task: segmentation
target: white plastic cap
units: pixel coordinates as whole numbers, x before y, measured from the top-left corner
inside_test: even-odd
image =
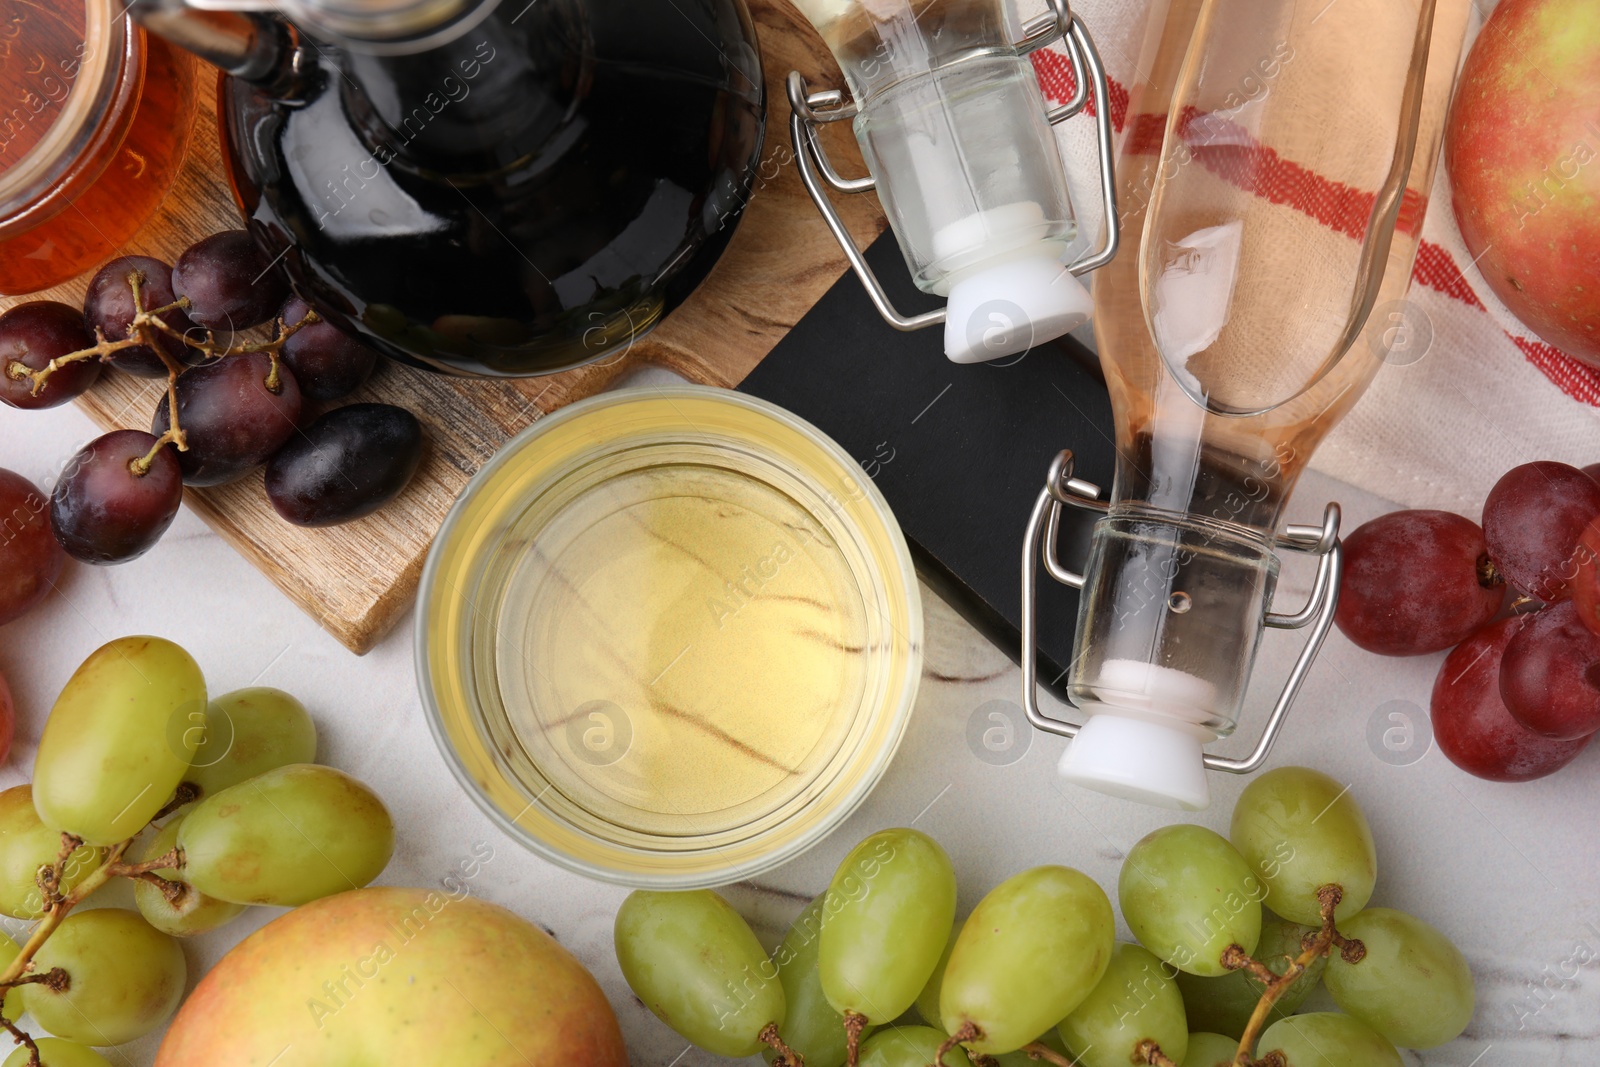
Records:
[[[945,352],[952,361],[964,364],[977,363],[1023,352],[1035,345],[1060,337],[1091,320],[1092,302],[1088,289],[1058,260],[1061,247],[1057,242],[1040,242],[1037,254],[1002,261],[951,283],[945,329]]]
[[[1210,798],[1201,737],[1176,725],[1170,727],[1117,714],[1113,708],[1089,708],[1093,713],[1062,755],[1058,770],[1064,780],[1111,795],[1156,806],[1197,812],[1209,807]]]

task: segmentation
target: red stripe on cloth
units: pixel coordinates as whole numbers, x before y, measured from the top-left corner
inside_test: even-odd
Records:
[[[1414,281],[1452,297],[1478,310],[1487,310],[1474,291],[1448,251],[1440,245],[1425,240],[1420,243],[1413,275]]]
[[[1241,128],[1200,122],[1197,112],[1186,117],[1184,129],[1189,149],[1211,171],[1232,184],[1281,205],[1291,207],[1356,240],[1364,238],[1376,197],[1325,177],[1258,144]],[[1600,370],[1581,362],[1552,345],[1506,333],[1529,362],[1569,397],[1600,408]],[[1488,311],[1447,249],[1427,240],[1420,241],[1413,274],[1413,281],[1480,311]],[[1045,95],[1058,102],[1071,98],[1076,84],[1069,62],[1060,54],[1043,50],[1033,55]],[[1129,155],[1155,155],[1163,148],[1167,115],[1138,114],[1123,150]],[[1410,235],[1420,231],[1428,200],[1410,189],[1406,190],[1396,228]],[[1126,126],[1129,95],[1126,88],[1111,79],[1108,86],[1117,130]]]
[[[1047,98],[1058,104],[1071,99],[1077,90],[1077,79],[1071,64],[1065,54],[1049,49],[1042,49],[1033,53],[1031,57],[1039,82]],[[1120,133],[1125,124],[1130,99],[1128,89],[1113,79],[1108,79],[1108,93],[1111,105],[1111,116],[1114,129]],[[1084,113],[1090,116],[1096,116],[1098,102],[1092,94]]]
[[[1572,399],[1600,408],[1600,370],[1582,363],[1555,347],[1544,342],[1527,339],[1507,333],[1508,338],[1523,352],[1529,363],[1542,372],[1554,384]]]

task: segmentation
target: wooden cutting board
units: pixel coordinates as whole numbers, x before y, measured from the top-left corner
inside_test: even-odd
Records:
[[[431,447],[417,477],[400,498],[374,516],[343,526],[312,531],[285,524],[270,507],[259,471],[227,487],[185,490],[188,506],[354,653],[369,651],[411,607],[431,540],[469,477],[511,437],[546,413],[602,390],[623,373],[647,363],[663,366],[699,383],[727,387],[739,383],[846,269],[846,261],[805,192],[793,161],[784,78],[799,69],[815,87],[842,85],[837,67],[820,39],[788,0],[748,0],[760,39],[767,85],[768,123],[757,187],[724,258],[687,302],[621,357],[549,377],[512,382],[457,379],[388,364],[350,401],[378,401],[406,407],[425,423]],[[240,217],[222,172],[212,80],[206,77],[207,94],[183,174],[154,222],[124,250],[174,261],[187,245],[212,232],[240,226]],[[78,402],[104,428],[146,428],[164,384],[110,372]],[[842,198],[840,212],[863,247],[887,226],[874,195]],[[846,173],[865,173],[845,123],[826,130],[827,146]],[[88,276],[32,296],[81,303]]]

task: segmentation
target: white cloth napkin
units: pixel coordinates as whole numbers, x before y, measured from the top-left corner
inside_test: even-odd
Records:
[[[1312,466],[1334,477],[1410,507],[1444,508],[1478,518],[1485,496],[1502,473],[1523,462],[1552,458],[1579,466],[1600,462],[1600,373],[1546,344],[1519,322],[1485,284],[1459,234],[1451,207],[1449,182],[1441,162],[1413,276],[1410,321],[1432,335],[1425,354],[1410,365],[1386,365],[1367,394],[1317,451]],[[1109,74],[1113,122],[1120,136],[1148,8],[1165,6],[1156,0],[1076,0],[1072,5],[1095,39]],[[1094,121],[1082,115],[1056,128],[1069,169],[1074,202],[1087,233],[1098,233],[1103,215],[1097,190]],[[1034,56],[1045,95],[1059,102],[1070,97],[1074,83],[1065,55],[1057,45]],[[1138,234],[1124,234],[1124,254],[1136,254]],[[1497,0],[1477,4],[1486,19]],[[1468,46],[1484,19],[1474,16]],[[1043,6],[1024,2],[1024,13],[1037,13]]]

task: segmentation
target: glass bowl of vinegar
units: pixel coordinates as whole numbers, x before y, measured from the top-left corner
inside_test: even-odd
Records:
[[[576,403],[524,430],[475,476],[441,527],[422,577],[416,634],[419,685],[435,739],[462,786],[506,832],[546,859],[585,875],[629,886],[684,889],[726,884],[764,872],[816,843],[855,809],[884,773],[905,731],[921,671],[922,615],[916,576],[899,526],[871,479],[841,448],[810,425],[774,405],[726,390],[687,386],[618,391]]]

